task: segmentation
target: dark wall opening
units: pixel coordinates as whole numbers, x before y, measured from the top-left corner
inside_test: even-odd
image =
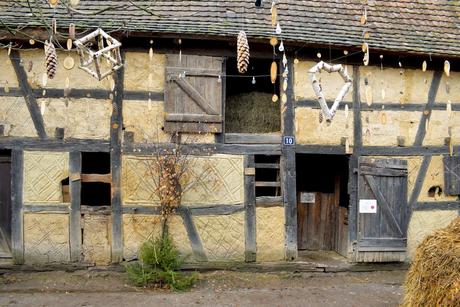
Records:
[[[111,206],[111,184],[106,182],[89,182],[82,180],[81,187],[81,206]],[[110,153],[95,152],[81,152],[82,160],[82,174],[95,174],[106,175],[111,173]]]
[[[11,241],[11,230],[12,206],[11,199],[12,201],[11,188],[11,150],[0,150],[0,255],[9,257],[10,253]]]
[[[348,156],[334,155],[320,155],[298,154],[296,157],[296,161],[297,191],[312,192],[334,193],[335,183],[335,178],[340,177],[340,206],[348,207],[349,203],[348,186],[348,166],[349,160]]]
[[[237,70],[237,65],[236,58],[228,58],[226,64],[226,76],[225,80],[226,84],[225,119],[225,132],[232,133],[257,133],[280,132],[280,111],[279,102],[273,102],[272,97],[274,93],[279,97],[279,77],[274,85],[271,83],[270,74],[271,59],[253,59],[251,58],[247,73],[241,75]]]
[[[280,174],[279,169],[280,157],[273,155],[255,155],[255,161],[256,165],[255,178],[256,183],[259,182],[275,182],[280,183]],[[272,186],[256,186],[255,191],[256,197],[265,196],[281,196],[281,186],[270,187]]]

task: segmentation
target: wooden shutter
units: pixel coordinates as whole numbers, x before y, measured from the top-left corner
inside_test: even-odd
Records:
[[[394,159],[374,159],[361,156],[359,165],[358,194],[358,243],[357,247],[359,252],[394,252],[398,251],[405,252],[407,243],[407,227],[409,215],[409,210],[407,200],[407,161]],[[361,213],[360,200],[376,200],[377,206],[377,213]]]
[[[460,195],[460,156],[444,156],[444,173],[445,193],[448,195]]]
[[[167,59],[165,93],[165,132],[222,133],[222,82],[220,77],[222,74],[222,58],[218,57],[191,55],[182,55],[179,63],[179,55],[168,55]]]

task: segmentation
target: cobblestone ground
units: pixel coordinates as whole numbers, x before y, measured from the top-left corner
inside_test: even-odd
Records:
[[[402,297],[402,284],[405,272],[399,271],[363,273],[309,274],[279,273],[254,273],[219,271],[200,274],[198,284],[189,292],[174,292],[169,290],[159,289],[136,288],[128,284],[125,273],[106,271],[83,271],[69,272],[55,271],[53,272],[11,272],[0,275],[0,306],[200,306],[354,306],[397,306]]]

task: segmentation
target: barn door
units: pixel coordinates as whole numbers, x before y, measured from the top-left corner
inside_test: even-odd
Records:
[[[361,157],[359,165],[358,194],[358,223],[357,250],[359,253],[374,252],[380,252],[378,260],[368,260],[371,261],[394,261],[401,258],[401,253],[405,253],[407,238],[407,227],[409,214],[409,210],[407,202],[407,162],[403,160],[391,159],[376,159]],[[357,257],[363,261],[365,261],[366,257]],[[393,258],[385,256],[385,252],[392,256]]]
[[[165,98],[165,132],[222,133],[222,82],[221,78],[222,74],[222,58],[218,57],[191,55],[182,55],[180,59],[178,55],[168,55],[166,71]]]
[[[11,242],[10,244],[11,230],[11,160],[10,156],[5,156],[1,155],[0,158],[0,258],[10,256],[10,250]]]

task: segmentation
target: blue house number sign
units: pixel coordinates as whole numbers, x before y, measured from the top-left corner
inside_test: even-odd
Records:
[[[283,136],[283,145],[295,145],[295,138],[292,136]]]

